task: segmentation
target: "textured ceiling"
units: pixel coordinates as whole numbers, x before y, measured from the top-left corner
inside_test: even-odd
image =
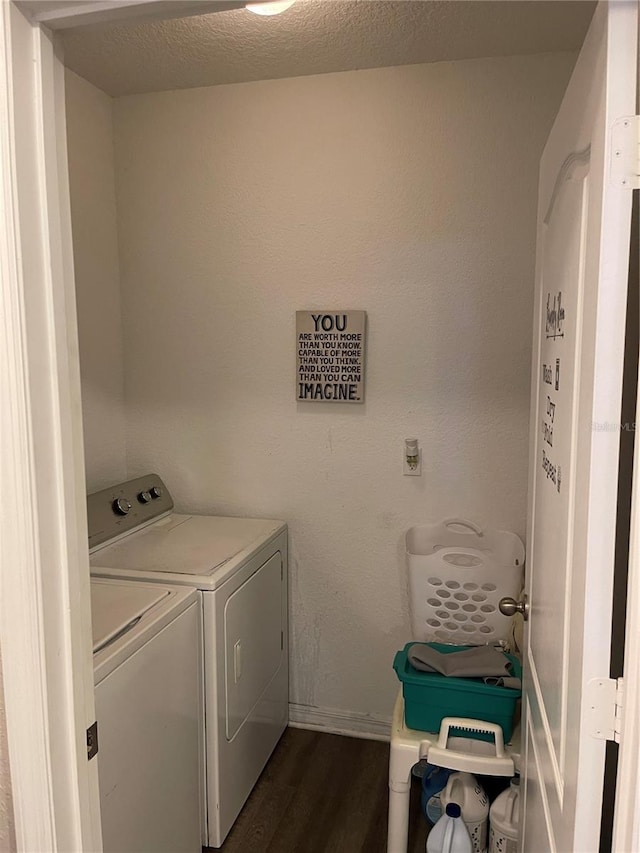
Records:
[[[91,25],[63,33],[67,66],[112,96],[387,66],[448,60],[578,49],[585,35],[595,3],[572,0],[505,0],[494,2],[459,0],[301,0],[280,16],[261,17],[242,9],[178,19],[123,25]]]

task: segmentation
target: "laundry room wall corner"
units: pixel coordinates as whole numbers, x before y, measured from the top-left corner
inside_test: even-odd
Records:
[[[71,205],[82,386],[83,419],[87,492],[92,492],[127,478],[126,464],[122,325],[116,215],[113,139],[113,98],[67,69],[65,75],[67,130]]]

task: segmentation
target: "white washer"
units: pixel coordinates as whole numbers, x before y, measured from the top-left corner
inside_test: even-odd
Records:
[[[157,475],[151,474],[95,494],[88,497],[89,534],[92,574],[96,575],[184,585],[198,589],[203,618],[205,782],[202,845],[220,847],[288,723],[287,527],[282,521],[176,514],[167,488]]]
[[[199,645],[201,634],[201,615],[197,593],[193,590],[92,578],[91,589],[99,782],[104,853],[199,853],[201,848],[202,726],[201,659]]]

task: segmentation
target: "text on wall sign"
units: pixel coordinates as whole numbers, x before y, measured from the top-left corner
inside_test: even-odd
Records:
[[[360,403],[364,402],[366,311],[297,311],[296,316],[296,341],[297,363],[296,384],[298,401]]]

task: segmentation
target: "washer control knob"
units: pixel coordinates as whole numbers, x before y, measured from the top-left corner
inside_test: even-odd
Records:
[[[131,509],[131,505],[126,498],[120,497],[113,502],[112,506],[115,513],[119,515],[126,516]]]
[[[162,497],[163,491],[161,487],[159,486],[153,486],[150,490],[150,494],[153,499],[156,499]]]
[[[145,490],[138,494],[138,499],[140,503],[145,504],[149,503],[152,499],[150,492]]]

